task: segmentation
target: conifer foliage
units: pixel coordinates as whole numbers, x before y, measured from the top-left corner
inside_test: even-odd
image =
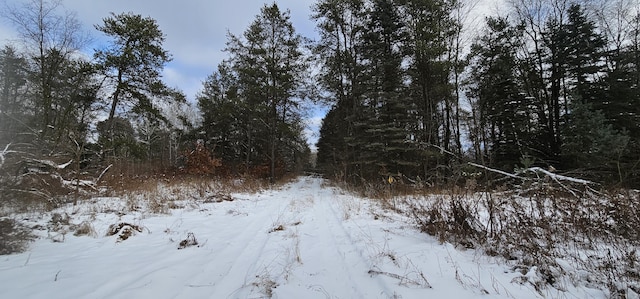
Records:
[[[640,181],[638,101],[638,12],[633,10],[617,10],[617,35],[602,11],[588,11],[584,3],[551,0],[533,1],[513,1],[507,17],[488,17],[484,28],[472,39],[466,59],[460,58],[461,35],[467,24],[459,14],[466,3],[453,0],[319,0],[313,7],[316,24],[321,37],[314,51],[322,68],[318,81],[324,89],[332,106],[324,120],[318,145],[318,165],[325,173],[357,183],[393,176],[436,183],[454,182],[460,161],[471,161],[508,172],[523,167],[540,166],[573,173],[597,181],[637,186]]]
[[[305,78],[308,66],[303,51],[303,38],[295,32],[288,11],[283,11],[275,4],[263,6],[260,13],[241,37],[229,34],[226,51],[231,55],[205,83],[205,87],[197,99],[204,121],[202,130],[205,134],[207,144],[228,164],[237,169],[240,165],[245,169],[267,167],[268,171],[267,176],[273,181],[284,172],[299,168],[306,160],[308,153],[308,147],[302,135],[301,101],[306,95],[302,92],[305,86]]]
[[[331,95],[334,104],[324,121],[318,146],[318,165],[327,172],[344,176],[354,183],[389,176],[427,177],[438,176],[438,160],[442,158],[436,148],[449,149],[451,135],[445,138],[438,133],[445,128],[443,103],[451,101],[452,89],[448,81],[450,70],[445,59],[447,52],[445,45],[449,25],[456,25],[449,16],[452,3],[421,1],[378,0],[374,1],[337,1],[327,0],[318,2],[314,7],[314,14],[322,39],[316,47],[316,53],[322,62],[323,70],[320,82]]]

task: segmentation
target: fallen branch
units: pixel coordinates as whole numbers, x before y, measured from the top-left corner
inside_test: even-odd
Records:
[[[521,177],[515,174],[508,173],[497,169],[490,168],[486,166],[470,162],[468,162],[469,165],[483,169],[500,174],[501,174],[508,177],[524,180],[530,180],[527,178]]]
[[[114,164],[110,164],[110,165],[106,167],[95,181],[95,182],[93,183],[97,185],[100,180],[103,176],[113,165]]]
[[[531,167],[533,168],[528,168],[521,171],[520,172],[520,173],[531,172],[538,173],[542,173],[555,181],[559,183],[559,181],[567,181],[582,184],[595,184],[592,182],[587,180],[570,177],[557,174],[551,172],[542,168],[538,167]]]
[[[0,168],[2,167],[5,161],[6,157],[7,154],[14,153],[18,153],[15,151],[10,151],[9,148],[11,145],[11,143],[10,143],[5,146],[4,150],[0,151]]]
[[[521,176],[519,175],[529,172],[536,173],[541,173],[550,178],[554,181],[564,189],[573,195],[577,197],[577,194],[570,188],[566,186],[559,181],[564,181],[586,185],[595,184],[595,183],[587,180],[570,177],[557,174],[551,172],[542,168],[538,167],[533,167],[520,170],[514,174],[509,173],[501,170],[495,169],[482,165],[470,162],[468,162],[469,165],[483,169],[506,176],[507,177],[518,179],[525,181],[531,180],[530,178]]]
[[[469,165],[483,169],[503,175],[512,178],[523,180],[530,180],[530,178],[519,176],[521,174],[528,172],[541,173],[549,177],[555,181],[559,183],[559,181],[567,181],[575,183],[584,184],[594,184],[596,183],[587,180],[570,177],[557,174],[551,172],[542,168],[538,167],[534,167],[528,168],[521,170],[514,174],[509,173],[501,170],[495,169],[482,165],[471,162],[468,162]]]
[[[373,270],[373,269],[368,271],[368,274],[372,276],[377,275],[382,275],[397,279],[398,279],[400,284],[404,284],[406,285],[410,284],[418,286],[422,286],[428,288],[432,288],[432,287],[428,282],[425,277],[421,274],[422,278],[424,279],[425,283],[421,283],[417,281],[404,276],[403,276],[393,273],[382,271]]]

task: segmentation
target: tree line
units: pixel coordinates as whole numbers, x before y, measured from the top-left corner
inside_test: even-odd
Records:
[[[316,3],[314,13],[322,39],[314,48],[323,66],[319,82],[330,95],[333,105],[324,121],[318,146],[318,164],[326,171],[355,183],[394,175],[436,183],[452,183],[460,173],[473,172],[465,162],[472,161],[490,167],[511,172],[519,168],[541,166],[610,184],[638,186],[640,175],[640,130],[639,56],[640,18],[637,1],[586,2],[557,0],[509,0],[506,15],[486,17],[484,29],[472,35],[468,51],[463,50],[468,31],[464,19],[466,3],[455,0],[327,0]]]
[[[94,182],[109,164],[125,161],[151,161],[170,164],[177,156],[179,129],[188,127],[187,113],[175,112],[169,115],[164,111],[185,111],[186,98],[181,91],[167,86],[161,79],[161,71],[172,56],[162,47],[165,37],[154,19],[131,13],[111,14],[93,27],[109,40],[102,49],[95,49],[92,57],[83,51],[90,46],[90,36],[81,26],[74,13],[66,11],[59,0],[30,0],[19,4],[6,3],[1,13],[3,18],[13,24],[18,34],[18,42],[5,44],[0,51],[0,166],[0,192],[6,199],[31,197],[50,199],[53,194],[87,186],[89,180]]]
[[[319,0],[311,6],[319,40],[313,41],[297,33],[287,12],[274,3],[265,5],[241,36],[229,32],[225,51],[229,56],[205,79],[196,99],[198,111],[194,118],[182,91],[167,86],[159,75],[172,56],[163,48],[164,36],[155,19],[130,13],[112,14],[93,27],[109,39],[108,46],[94,50],[92,58],[82,54],[89,40],[73,14],[65,11],[57,0],[28,0],[24,6],[7,6],[2,15],[14,24],[22,40],[19,46],[6,44],[0,52],[0,145],[3,169],[7,170],[12,157],[12,179],[3,178],[3,186],[23,181],[14,177],[43,168],[42,160],[72,161],[76,178],[93,166],[99,170],[114,160],[141,161],[191,169],[195,173],[246,174],[274,178],[307,168],[311,152],[303,134],[307,101],[323,101],[330,107],[321,127],[317,155],[317,169],[329,176],[357,184],[391,176],[435,184],[456,183],[461,173],[475,172],[465,163],[470,161],[505,171],[534,166],[550,167],[566,173],[611,184],[637,187],[640,183],[640,90],[640,17],[636,0],[591,2],[552,0],[510,0],[504,16],[487,17],[481,30],[473,32],[467,19],[472,4],[456,0]]]

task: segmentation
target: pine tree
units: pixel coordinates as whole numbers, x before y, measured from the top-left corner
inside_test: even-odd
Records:
[[[27,60],[18,53],[16,49],[10,46],[5,46],[0,52],[0,128],[3,128],[0,132],[0,139],[7,143],[18,142],[15,138],[29,129],[24,121],[27,117],[30,109],[27,101],[25,88],[28,82],[28,67]],[[0,144],[0,146],[6,146],[6,144]]]
[[[104,18],[102,24],[94,27],[112,39],[110,46],[102,50],[97,50],[94,55],[98,65],[111,86],[113,91],[109,97],[111,101],[108,114],[108,122],[114,126],[117,122],[112,122],[123,103],[130,103],[133,107],[130,112],[151,119],[166,120],[154,101],[158,100],[169,101],[179,101],[184,99],[179,92],[169,88],[162,82],[160,73],[165,64],[171,60],[170,54],[163,48],[164,36],[157,23],[154,19],[131,13],[123,13]]]
[[[608,62],[608,67],[604,75],[595,82],[592,94],[588,101],[592,110],[604,116],[602,127],[609,127],[613,132],[629,137],[623,152],[620,148],[612,148],[612,152],[616,152],[618,156],[609,158],[607,171],[614,173],[615,182],[628,186],[636,186],[640,185],[640,133],[640,91],[638,87],[640,83],[640,33],[640,17],[635,17],[636,29],[629,32],[630,38],[629,43],[604,54]]]
[[[26,55],[30,58],[29,62],[30,82],[32,86],[29,97],[32,104],[30,108],[35,115],[30,124],[38,132],[37,136],[40,140],[48,142],[52,139],[56,139],[60,132],[53,122],[58,113],[55,95],[57,91],[52,89],[60,77],[60,70],[69,61],[74,60],[73,55],[76,51],[86,44],[87,39],[76,16],[72,13],[64,10],[60,0],[31,0],[19,5],[7,5],[3,15],[15,26],[19,35],[22,39]]]
[[[249,139],[251,131],[256,129],[247,127],[248,121],[251,117],[252,113],[238,95],[238,81],[227,62],[223,62],[218,67],[218,71],[209,76],[204,83],[203,89],[197,96],[198,105],[202,116],[202,127],[195,130],[204,133],[204,139],[214,155],[223,159],[223,164],[237,172],[241,163],[248,163],[251,159],[251,143]]]
[[[603,70],[604,50],[606,43],[605,37],[597,33],[595,23],[587,19],[584,9],[578,4],[572,4],[568,10],[568,23],[564,26],[566,49],[566,57],[564,57],[567,71],[570,77],[573,82],[570,87],[572,94],[577,96],[584,101],[592,102],[593,87],[596,80],[595,75]]]
[[[322,136],[318,146],[320,162],[330,160],[339,165],[340,173],[358,182],[362,179],[368,180],[383,175],[400,173],[412,176],[428,176],[429,167],[435,167],[439,161],[427,159],[441,152],[432,150],[443,144],[448,146],[453,134],[451,128],[444,125],[441,103],[446,102],[451,109],[452,89],[448,81],[450,68],[446,60],[448,37],[452,23],[449,13],[453,4],[445,1],[421,1],[379,0],[365,1],[327,0],[319,3],[315,8],[318,25],[322,38],[317,47],[323,66],[321,81],[335,102],[329,116],[323,124],[322,132],[336,132],[337,136]],[[445,127],[449,128],[446,142],[442,142],[440,130]]]
[[[248,120],[248,126],[253,130],[251,140],[259,154],[258,158],[267,157],[270,180],[275,181],[277,168],[289,166],[282,153],[305,151],[300,143],[302,131],[301,118],[299,112],[300,104],[299,100],[303,98],[304,80],[308,66],[302,51],[303,38],[295,30],[290,20],[289,11],[282,12],[275,3],[269,6],[265,5],[256,19],[245,32],[242,38],[230,34],[226,49],[231,55],[230,61],[232,69],[237,77],[239,86],[238,93],[247,106],[252,118]],[[260,128],[266,131],[255,131]]]
[[[369,31],[364,36],[364,57],[367,62],[365,72],[366,84],[364,118],[356,124],[362,130],[362,134],[359,138],[362,150],[360,160],[364,169],[363,176],[369,180],[381,174],[386,177],[390,174],[405,173],[415,175],[415,143],[411,142],[409,129],[411,121],[409,116],[410,102],[406,95],[402,78],[404,72],[402,68],[403,54],[400,46],[405,38],[406,28],[400,17],[398,2],[391,0],[375,0],[369,15],[367,27]]]
[[[563,163],[566,167],[591,179],[611,183],[621,182],[619,170],[621,159],[626,152],[629,142],[629,138],[624,131],[618,131],[612,125],[608,123],[602,111],[593,109],[590,104],[577,101],[571,104],[571,111],[566,125],[563,129]]]
[[[471,74],[473,86],[469,95],[477,100],[477,106],[482,135],[475,141],[483,143],[476,148],[484,148],[490,165],[506,170],[513,170],[517,165],[522,157],[535,150],[535,141],[532,137],[533,126],[529,102],[522,91],[517,74],[518,60],[516,56],[516,51],[520,46],[518,38],[520,31],[516,28],[512,27],[505,18],[487,18],[487,31],[472,44],[471,58],[472,62],[472,69]]]
[[[449,39],[456,34],[459,25],[451,17],[451,13],[456,1],[440,0],[404,0],[402,6],[407,36],[406,41],[403,45],[403,50],[408,56],[410,62],[406,73],[409,79],[409,95],[415,124],[411,126],[416,130],[410,133],[423,150],[418,160],[422,162],[422,177],[429,177],[435,175],[442,175],[433,170],[447,168],[439,167],[447,164],[448,155],[444,155],[440,148],[450,153],[451,147],[451,129],[449,122],[454,92],[450,83],[450,79],[452,64],[448,59],[449,47]]]
[[[347,179],[355,178],[350,182],[360,182],[353,176],[361,174],[362,168],[360,156],[362,152],[361,139],[362,129],[355,125],[362,119],[365,111],[363,97],[365,84],[364,73],[364,36],[367,31],[366,21],[365,1],[359,0],[321,0],[313,8],[314,13],[312,17],[316,22],[321,37],[314,48],[314,53],[318,56],[322,70],[319,76],[318,81],[327,95],[326,100],[333,105],[323,122],[318,143],[318,167],[322,169],[329,175],[337,175]]]

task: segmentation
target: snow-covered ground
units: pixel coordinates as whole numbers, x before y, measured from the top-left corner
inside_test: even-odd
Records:
[[[417,231],[410,219],[383,208],[375,201],[360,198],[335,188],[323,186],[323,179],[303,177],[277,190],[269,190],[254,194],[232,194],[232,201],[206,202],[185,198],[163,214],[151,213],[143,208],[137,209],[130,202],[116,198],[99,198],[89,202],[56,210],[58,220],[52,222],[52,214],[21,215],[21,220],[40,227],[39,236],[27,252],[0,257],[0,298],[325,298],[542,298],[531,284],[521,283],[523,277],[536,275],[535,271],[520,273],[501,259],[488,257],[475,251],[456,248]],[[582,287],[559,291],[550,287],[543,295],[548,298],[605,298],[603,291]],[[89,231],[88,236],[75,236],[70,228],[82,226]],[[110,236],[110,232],[118,224],[124,228]],[[126,228],[132,234],[126,238]]]

